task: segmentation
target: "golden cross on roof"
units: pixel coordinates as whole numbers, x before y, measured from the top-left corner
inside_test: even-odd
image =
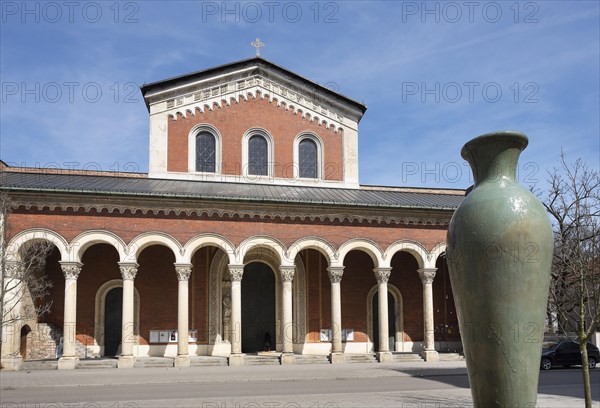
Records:
[[[262,42],[261,42],[260,38],[257,37],[255,41],[250,43],[255,49],[256,47],[256,56],[259,57],[260,55],[260,48],[265,46],[266,45]]]

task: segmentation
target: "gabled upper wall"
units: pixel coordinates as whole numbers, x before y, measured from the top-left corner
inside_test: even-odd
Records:
[[[358,124],[366,110],[366,106],[261,58],[257,57],[145,85],[141,89],[150,114],[150,144],[149,177],[254,182],[267,182],[280,184],[321,185],[345,187],[358,187]],[[267,176],[252,175],[253,170],[248,171],[248,141],[255,135],[262,135],[268,142],[269,167]],[[215,172],[196,171],[196,139],[201,132],[208,132],[216,138]],[[317,177],[299,177],[299,142],[309,137],[317,145],[318,166]]]

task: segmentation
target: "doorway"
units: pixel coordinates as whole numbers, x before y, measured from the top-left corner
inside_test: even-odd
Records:
[[[275,275],[272,269],[266,264],[259,262],[252,262],[245,266],[242,282],[242,353],[255,353],[267,350],[275,350],[276,346],[276,320]]]
[[[121,286],[110,290],[106,295],[105,301],[104,344],[104,356],[116,356],[121,341],[122,331],[122,297],[123,291]]]

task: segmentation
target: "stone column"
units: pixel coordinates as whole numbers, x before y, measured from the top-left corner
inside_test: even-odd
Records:
[[[281,357],[281,364],[295,364],[295,359],[293,347],[294,325],[293,321],[292,290],[292,284],[295,271],[295,266],[280,266],[280,271],[282,283],[282,325],[283,349],[283,353]]]
[[[387,285],[391,271],[390,267],[374,268],[375,277],[378,283],[378,312],[379,344],[379,350],[377,354],[377,358],[379,362],[391,362],[393,357],[390,351],[389,342],[389,328],[388,319],[389,315],[388,306],[388,289]]]
[[[19,322],[20,312],[19,307],[15,304],[20,301],[18,293],[22,288],[22,264],[17,261],[5,261],[4,268],[4,287],[7,291],[4,298],[5,303],[4,308],[5,318],[9,319],[12,321],[4,325],[2,336],[2,355],[0,360],[4,370],[18,370],[23,360],[20,354],[20,326]],[[5,312],[8,310],[12,311],[9,313]]]
[[[332,364],[343,363],[345,359],[342,348],[342,332],[341,309],[341,282],[343,274],[343,265],[338,267],[328,267],[328,272],[331,283],[331,313],[332,335],[332,348],[330,356],[330,361]]]
[[[58,369],[74,369],[78,358],[76,354],[76,321],[77,299],[77,279],[81,271],[83,264],[76,262],[61,262],[61,268],[64,274],[65,278],[64,313],[63,340],[63,353],[58,362]]]
[[[119,263],[121,273],[123,281],[122,330],[121,353],[118,362],[118,368],[132,368],[135,361],[133,354],[134,336],[134,280],[138,270],[139,265],[136,263]]]
[[[241,342],[242,335],[241,302],[241,285],[244,269],[244,265],[229,265],[229,270],[231,282],[231,324],[232,328],[231,333],[231,354],[229,360],[229,366],[236,366],[243,365],[244,357],[242,353]]]
[[[421,354],[426,361],[437,361],[439,358],[437,351],[435,350],[434,331],[434,324],[433,297],[432,284],[436,274],[437,268],[425,268],[417,270],[418,272],[423,284],[423,303],[424,325],[424,350]]]
[[[189,305],[188,301],[189,295],[189,288],[188,284],[190,276],[192,272],[192,264],[174,264],[178,279],[178,341],[177,356],[174,363],[175,367],[188,367],[190,364],[190,358],[188,349],[189,337],[189,316],[188,318]]]

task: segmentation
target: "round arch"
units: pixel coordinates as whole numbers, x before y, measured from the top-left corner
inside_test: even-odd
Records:
[[[183,248],[177,240],[169,234],[157,231],[152,231],[141,234],[132,239],[127,247],[127,251],[128,253],[124,262],[136,262],[139,256],[144,249],[152,245],[160,245],[171,249],[175,257],[175,263],[183,263]]]
[[[71,256],[67,241],[58,233],[49,229],[37,228],[21,231],[13,237],[7,245],[6,254],[6,261],[21,261],[21,249],[27,242],[44,240],[50,242],[57,247],[60,253],[62,261],[69,261]]]
[[[392,258],[396,253],[401,251],[410,253],[416,260],[418,264],[419,268],[424,268],[427,263],[429,258],[428,253],[424,246],[417,241],[407,240],[400,240],[393,243],[389,246],[385,252],[386,267],[390,267]]]
[[[429,254],[428,259],[428,263],[427,267],[435,268],[436,263],[438,259],[446,250],[446,242],[441,242],[435,246]]]
[[[337,260],[338,266],[343,266],[344,259],[349,252],[353,250],[359,250],[368,254],[371,258],[375,269],[384,265],[384,257],[383,252],[377,243],[371,240],[356,238],[348,241],[341,245],[338,253]]]
[[[235,263],[242,264],[246,263],[246,255],[252,250],[258,248],[265,248],[269,251],[277,255],[279,263],[277,266],[277,271],[280,265],[285,266],[294,266],[294,259],[289,259],[286,255],[286,249],[282,242],[274,238],[266,236],[253,236],[244,240],[239,246],[236,252]]]
[[[324,239],[317,237],[304,237],[291,244],[287,252],[287,257],[290,259],[295,259],[300,252],[305,249],[314,249],[321,253],[326,259],[329,266],[335,261],[337,261],[337,256],[336,252],[334,248],[329,242]]]
[[[315,144],[317,151],[317,175],[316,179],[320,180],[324,178],[324,171],[323,167],[325,162],[324,157],[324,145],[323,141],[319,135],[310,131],[303,131],[294,138],[293,145],[293,156],[294,164],[293,168],[294,172],[294,179],[300,179],[300,157],[299,159],[300,143],[306,139],[311,140]]]
[[[127,258],[127,246],[123,240],[117,235],[109,231],[101,230],[91,230],[80,234],[71,241],[71,247],[74,248],[73,257],[73,262],[81,262],[82,257],[86,249],[95,244],[104,243],[111,245],[118,251],[120,263]]]
[[[183,247],[183,256],[181,262],[191,264],[192,258],[195,252],[201,248],[207,246],[214,246],[222,250],[227,255],[228,263],[232,264],[236,263],[235,252],[236,254],[235,246],[226,238],[217,234],[200,234],[188,240]]]

